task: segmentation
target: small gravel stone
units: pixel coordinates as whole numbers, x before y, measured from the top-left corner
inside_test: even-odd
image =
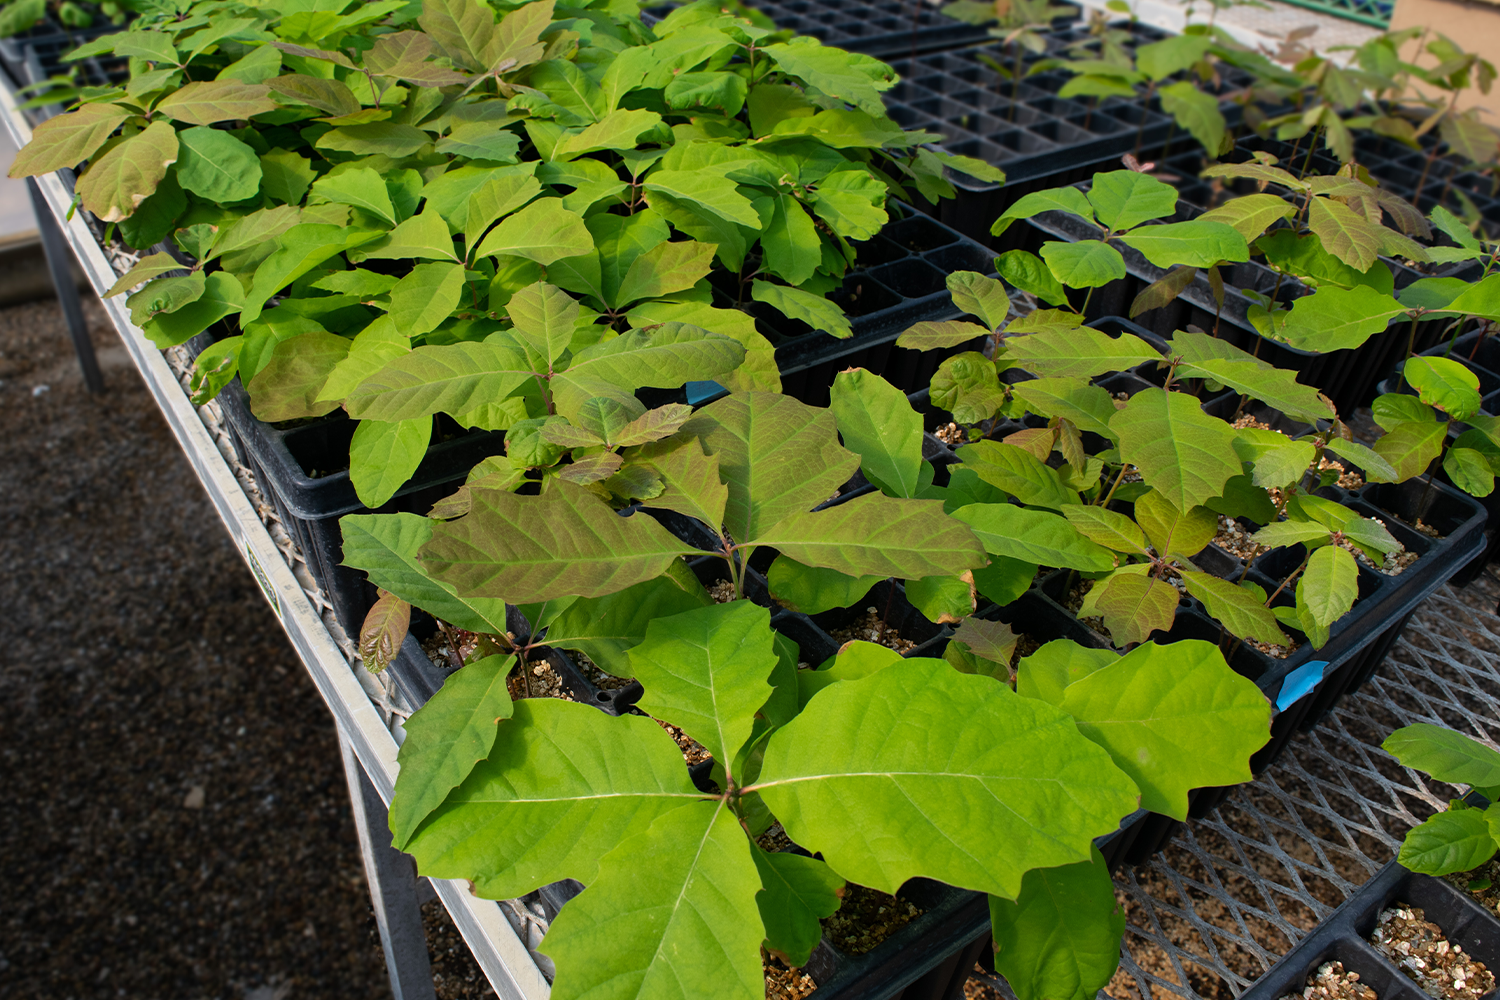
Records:
[[[950,422],[934,430],[934,436],[947,445],[955,447],[967,442],[968,434],[966,429],[954,422]]]
[[[867,607],[864,615],[845,627],[830,631],[830,636],[841,644],[856,640],[874,642],[892,649],[900,653],[905,653],[915,648],[917,643],[900,636],[896,630],[884,624],[877,609],[873,607]]]
[[[765,979],[767,1000],[802,1000],[812,995],[817,988],[816,982],[808,975],[796,969],[789,969],[780,960],[763,955],[763,968]]]
[[[1500,857],[1492,859],[1474,870],[1443,876],[1451,884],[1467,892],[1477,901],[1493,914],[1500,915]]]
[[[873,949],[901,927],[924,912],[910,902],[872,889],[852,884],[847,886],[841,907],[833,915],[822,920],[825,935],[831,943],[847,954],[860,955]]]
[[[569,654],[589,682],[602,691],[618,690],[631,684],[634,679],[617,677],[602,670],[585,654],[577,650],[570,650]]]
[[[1496,987],[1495,977],[1484,965],[1447,940],[1439,926],[1427,920],[1422,909],[1399,903],[1381,912],[1370,941],[1390,959],[1429,996],[1442,1000],[1476,1000]]]
[[[723,580],[710,585],[707,589],[709,595],[715,603],[731,603],[735,598],[733,581]]]
[[[1334,961],[1322,964],[1308,978],[1308,984],[1300,996],[1305,1000],[1379,1000],[1375,991],[1361,982],[1359,973],[1345,970],[1341,962]],[[1297,1000],[1299,994],[1290,994],[1282,1000]]]
[[[1252,532],[1241,525],[1235,520],[1223,515],[1219,515],[1219,529],[1213,541],[1216,546],[1243,561],[1251,561],[1265,549],[1251,540]]]

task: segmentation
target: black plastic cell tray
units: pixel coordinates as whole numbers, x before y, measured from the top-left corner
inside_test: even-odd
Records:
[[[28,31],[0,40],[0,66],[18,89],[77,70],[77,80],[88,87],[122,83],[129,77],[128,59],[111,55],[93,56],[74,62],[64,62],[62,56],[78,46],[103,36],[123,30],[127,24],[114,25],[107,22],[76,30],[64,28],[49,14],[43,23]],[[53,105],[45,109],[31,109],[27,115],[37,122],[61,111],[60,107]]]
[[[1241,996],[1241,1000],[1279,1000],[1290,995],[1300,997],[1311,975],[1325,962],[1340,961],[1347,972],[1359,972],[1361,985],[1370,987],[1381,1000],[1429,1000],[1419,984],[1368,941],[1382,911],[1399,903],[1423,909],[1426,919],[1439,926],[1447,939],[1493,970],[1500,966],[1500,921],[1464,892],[1441,879],[1412,873],[1393,860],[1340,906]]]

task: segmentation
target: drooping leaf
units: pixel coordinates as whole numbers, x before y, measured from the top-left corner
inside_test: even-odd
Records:
[[[153,193],[166,175],[167,168],[179,159],[179,135],[169,124],[159,120],[137,134],[118,143],[90,166],[77,181],[76,190],[85,208],[106,222],[115,222],[130,216],[145,199]]]
[[[1142,290],[1132,302],[1129,311],[1129,317],[1134,318],[1144,312],[1164,307],[1177,299],[1186,288],[1190,286],[1197,273],[1197,267],[1180,267],[1171,271]]]
[[[1054,306],[1066,306],[1068,302],[1066,291],[1054,276],[1050,268],[1036,255],[1024,250],[1017,249],[1002,253],[996,260],[997,271],[1003,279],[1021,290],[1029,292],[1045,302]]]
[[[891,496],[914,498],[920,487],[923,433],[922,419],[901,392],[884,379],[860,368],[838,373],[831,389],[831,407],[845,446],[860,456],[862,470],[869,481]]]
[[[634,676],[627,651],[644,641],[650,623],[654,620],[681,614],[705,606],[710,599],[684,565],[685,581],[673,579],[673,574],[644,582],[603,597],[572,600],[549,624],[546,638],[549,645],[581,651],[603,670],[620,677]]]
[[[391,802],[389,820],[395,842],[407,843],[418,827],[470,773],[477,763],[489,756],[501,726],[515,711],[505,681],[515,662],[515,657],[495,655],[473,662],[447,678],[442,687],[406,723],[406,739],[398,756],[402,776]]]
[[[948,275],[946,284],[953,298],[954,304],[967,313],[977,317],[992,330],[1000,327],[1006,320],[1010,305],[1009,298],[1002,284],[997,280],[972,271],[956,271]]]
[[[459,628],[479,633],[503,634],[507,627],[504,601],[469,596],[459,597],[453,590],[426,574],[418,561],[418,551],[430,538],[435,521],[413,514],[401,513],[385,515],[348,515],[340,520],[344,564],[365,571],[375,585]]]
[[[1482,788],[1500,787],[1500,753],[1468,736],[1431,724],[1419,723],[1406,726],[1391,733],[1380,746],[1404,766],[1425,772],[1440,781]]]
[[[201,126],[211,125],[218,122],[248,119],[258,114],[275,110],[277,106],[269,97],[269,87],[263,84],[250,84],[231,79],[188,82],[170,93],[157,104],[155,110],[175,120]]]
[[[771,565],[767,575],[770,592],[774,598],[786,602],[805,614],[814,615],[837,608],[850,607],[885,577],[878,576],[852,576],[832,570],[806,566],[782,554]]]
[[[440,582],[451,585],[461,594],[503,599],[511,603],[532,603],[565,596],[598,597],[662,575],[676,557],[694,553],[696,549],[676,539],[646,515],[621,517],[588,490],[568,482],[556,482],[540,496],[522,496],[502,491],[475,491],[471,513],[455,521],[436,524],[421,552],[422,565]]]
[[[1108,868],[1096,847],[1089,860],[1026,872],[1016,901],[991,896],[990,911],[995,943],[996,971],[1003,975],[1019,1000],[1089,1000],[1108,982],[1117,968],[1126,917],[1117,905]]]
[[[1377,261],[1381,244],[1381,228],[1358,214],[1347,205],[1329,198],[1313,197],[1309,208],[1308,225],[1312,232],[1318,236],[1326,250],[1358,271],[1366,271]]]
[[[1227,124],[1219,106],[1219,99],[1216,95],[1200,90],[1190,81],[1185,80],[1167,84],[1159,89],[1163,110],[1171,116],[1210,153],[1217,153],[1223,146]]]
[[[1352,554],[1340,547],[1331,545],[1319,548],[1313,552],[1297,585],[1298,605],[1307,608],[1318,625],[1327,628],[1349,611],[1358,596],[1358,565]]]
[[[752,297],[773,307],[789,318],[799,320],[816,330],[844,340],[852,335],[852,326],[849,319],[835,303],[821,296],[796,288],[764,281],[757,280],[752,283]]]
[[[757,788],[794,841],[823,855],[836,872],[860,884],[893,893],[910,877],[922,875],[953,885],[1015,898],[1027,869],[1075,862],[1089,857],[1091,838],[1112,830],[1135,803],[1134,787],[1100,750],[1079,737],[1067,715],[1040,702],[1018,698],[990,678],[961,674],[942,661],[909,660],[884,667],[866,678],[832,684],[817,694],[809,708],[771,736]],[[931,713],[941,713],[942,727],[914,724]],[[1000,853],[981,846],[998,841],[1007,845]]]
[[[1198,787],[1236,784],[1251,780],[1249,757],[1269,740],[1271,706],[1256,684],[1232,671],[1213,642],[1185,640],[1165,645],[1145,643],[1113,663],[1067,686],[1062,706],[1076,721],[1081,733],[1108,749],[1116,764],[1132,777],[1141,790],[1141,807],[1179,819],[1186,819],[1188,790]]]
[[[382,506],[410,479],[425,456],[432,437],[432,417],[421,417],[392,423],[370,420],[359,421],[350,444],[350,479],[362,504],[373,509]]]
[[[1435,421],[1410,421],[1395,425],[1375,442],[1374,449],[1396,472],[1395,482],[1400,482],[1424,474],[1439,455],[1447,432],[1447,424]]]
[[[829,866],[819,860],[786,851],[771,853],[752,845],[752,851],[762,884],[757,902],[766,933],[766,947],[791,967],[799,968],[805,965],[822,936],[821,918],[832,915],[839,907],[845,883]]]
[[[72,168],[89,159],[132,114],[129,109],[111,103],[84,103],[73,111],[49,118],[34,129],[31,140],[16,155],[8,174],[12,178],[38,176],[64,168]]]
[[[337,401],[320,400],[322,389],[334,368],[348,355],[351,342],[346,338],[330,333],[313,331],[277,343],[268,362],[248,384],[252,413],[259,419],[270,422],[320,416],[337,408]]]
[[[1135,500],[1135,519],[1150,540],[1158,555],[1165,558],[1190,559],[1212,541],[1218,529],[1217,516],[1206,507],[1194,507],[1182,512],[1157,490],[1151,489]]]
[[[1336,415],[1333,406],[1314,388],[1297,382],[1293,371],[1277,368],[1222,340],[1203,333],[1179,330],[1172,338],[1170,350],[1184,361],[1179,368],[1180,377],[1201,377],[1212,379],[1299,419],[1311,421],[1330,419]]]
[[[1288,646],[1292,643],[1279,626],[1275,614],[1265,605],[1263,597],[1241,586],[1198,571],[1182,570],[1181,575],[1188,592],[1203,603],[1211,616],[1220,622],[1229,633],[1240,639],[1250,639],[1269,644]]]
[[[958,449],[959,459],[982,480],[1006,492],[1024,504],[1060,510],[1066,505],[1079,503],[1078,494],[1064,485],[1056,471],[1017,446],[989,440],[984,440]]]
[[[1102,572],[1115,568],[1115,557],[1106,549],[1087,538],[1066,519],[1048,511],[1032,510],[1010,504],[975,504],[956,509],[952,516],[972,527],[988,553],[1036,564],[1076,569],[1088,572]]]
[[[1228,479],[1242,471],[1233,449],[1234,431],[1226,422],[1204,414],[1196,398],[1183,393],[1167,392],[1155,387],[1138,392],[1111,420],[1111,427],[1119,437],[1121,458],[1138,468],[1146,482],[1181,510],[1203,505],[1221,494]]]

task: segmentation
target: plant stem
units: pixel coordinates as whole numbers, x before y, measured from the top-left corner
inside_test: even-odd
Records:
[[[1110,503],[1125,474],[1130,467],[1129,463],[1123,463],[1110,489],[1104,498],[1098,504],[1105,509],[1108,509]]]
[[[1317,139],[1323,130],[1321,124],[1314,132],[1304,159],[1303,164],[1298,176],[1299,181],[1305,179],[1307,172],[1310,167],[1310,161],[1317,144]],[[1310,192],[1308,197],[1311,198]]]
[[[1307,566],[1311,556],[1311,550],[1302,562],[1278,587],[1266,600],[1265,606],[1269,608],[1274,600]]]
[[[1138,157],[1141,152],[1146,118],[1146,111],[1150,103],[1157,82],[1153,80],[1148,83],[1147,89],[1142,102],[1142,119],[1138,129],[1133,154]]]

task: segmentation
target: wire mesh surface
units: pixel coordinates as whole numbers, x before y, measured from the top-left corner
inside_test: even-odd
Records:
[[[1282,0],[1296,6],[1332,15],[1375,27],[1383,28],[1388,27],[1395,5],[1387,0]]]
[[[1378,746],[1393,729],[1421,721],[1451,728],[1494,746],[1500,741],[1500,620],[1494,613],[1500,589],[1488,574],[1463,591],[1442,587],[1415,615],[1378,673],[1307,734],[1299,734],[1276,764],[1202,820],[1191,821],[1150,863],[1118,872],[1115,891],[1128,918],[1121,966],[1105,992],[1116,1000],[1176,997],[1224,1000],[1237,996],[1397,853],[1405,832],[1445,806],[1460,790],[1400,766]],[[1011,997],[1002,979],[977,971],[966,989],[969,998]]]

